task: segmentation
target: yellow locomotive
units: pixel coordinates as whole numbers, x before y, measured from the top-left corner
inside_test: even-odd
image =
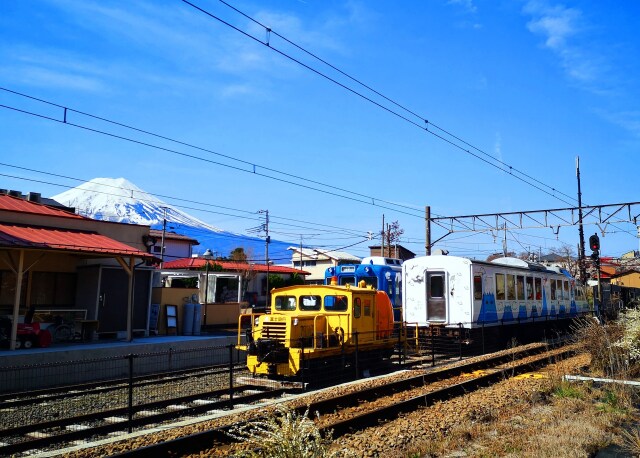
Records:
[[[247,352],[247,367],[253,375],[265,375],[271,378],[293,377],[299,374],[302,368],[321,368],[354,355],[355,353],[389,357],[398,341],[398,336],[393,331],[393,312],[392,305],[386,293],[365,286],[304,285],[272,289],[270,313],[240,317],[237,348]],[[250,328],[242,327],[248,321],[252,322]],[[245,333],[246,343],[240,343]]]

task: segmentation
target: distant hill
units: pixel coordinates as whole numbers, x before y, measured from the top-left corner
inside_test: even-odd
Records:
[[[242,247],[249,256],[259,262],[264,262],[265,252],[265,239],[228,232],[208,224],[176,208],[145,192],[129,181],[123,178],[96,178],[51,198],[69,207],[75,207],[77,212],[81,215],[100,220],[144,225],[148,225],[152,228],[162,230],[166,210],[167,230],[199,240],[200,245],[194,247],[194,252],[200,254],[209,249],[223,257],[227,257],[234,248]],[[291,252],[287,250],[291,243],[272,239],[269,248],[269,258],[276,264],[288,263],[291,258]]]

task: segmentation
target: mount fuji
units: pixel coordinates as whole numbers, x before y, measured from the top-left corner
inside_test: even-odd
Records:
[[[145,192],[129,181],[123,178],[95,178],[74,188],[51,197],[66,206],[75,207],[78,214],[100,220],[133,224],[148,225],[153,229],[162,230],[165,217],[167,231],[190,237],[200,242],[199,246],[194,247],[194,252],[204,252],[208,247],[220,256],[228,256],[234,248],[242,247],[251,259],[264,260],[265,240],[260,238],[246,236],[223,230],[208,224]],[[286,249],[293,244],[271,239],[269,246],[269,258],[277,264],[288,264],[292,253]]]

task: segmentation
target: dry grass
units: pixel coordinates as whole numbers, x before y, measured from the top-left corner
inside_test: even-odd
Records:
[[[544,379],[538,381],[522,402],[517,402],[507,408],[476,407],[447,432],[418,447],[407,456],[420,457],[447,457],[455,450],[468,457],[516,457],[520,458],[583,457],[593,456],[597,451],[611,444],[617,444],[624,447],[634,456],[640,456],[640,428],[625,429],[625,425],[634,424],[637,419],[638,390],[622,384],[596,386],[591,383],[578,383],[566,381],[564,375],[574,373],[575,369],[564,360],[551,365]],[[583,321],[576,327],[577,343],[590,354],[591,368],[594,376],[614,376],[627,380],[630,375],[639,373],[639,361],[630,354],[629,348],[633,349],[637,344],[639,333],[627,330],[629,323],[618,323],[602,326],[592,321]],[[625,345],[618,344],[626,339]]]

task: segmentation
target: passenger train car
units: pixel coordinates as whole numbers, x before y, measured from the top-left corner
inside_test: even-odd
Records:
[[[369,287],[326,285],[302,285],[281,288],[272,290],[270,314],[250,315],[251,328],[246,329],[242,326],[243,315],[240,319],[237,348],[247,352],[247,367],[252,374],[279,378],[296,377],[304,366],[305,370],[329,368],[340,363],[345,358],[352,358],[357,349],[359,355],[366,355],[378,360],[391,355],[398,338],[392,338],[393,323],[391,302],[385,293]],[[242,337],[246,332],[246,342],[242,344]]]
[[[415,258],[404,262],[402,272],[404,286],[403,313],[406,322],[415,323],[421,327],[441,327],[474,329],[501,325],[525,323],[556,319],[565,319],[593,312],[593,306],[588,303],[583,290],[566,271],[520,260],[515,258],[500,258],[488,263],[455,256],[435,255]]]
[[[400,259],[377,256],[365,257],[360,264],[353,264],[339,265],[335,267],[329,267],[325,273],[325,284],[331,284],[332,279],[336,279],[338,285],[358,285],[362,280],[368,285],[378,290],[386,292],[390,299],[393,306],[394,314],[394,321],[398,322],[403,320],[401,315],[402,307],[402,262]]]

